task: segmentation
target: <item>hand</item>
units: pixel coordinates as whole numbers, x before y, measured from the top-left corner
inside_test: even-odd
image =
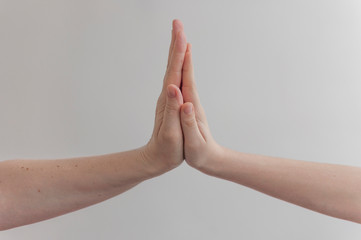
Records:
[[[180,108],[183,103],[183,98],[179,88],[181,83],[182,69],[187,44],[182,23],[178,20],[173,20],[172,38],[169,50],[168,62],[163,84],[162,90],[157,102],[155,121],[153,133],[149,142],[141,150],[142,158],[152,173],[153,176],[159,175],[181,164],[184,158],[183,155],[183,136],[180,121]]]
[[[188,164],[193,167],[204,172],[216,161],[219,160],[222,155],[223,148],[215,142],[211,134],[203,107],[202,108],[195,84],[191,50],[191,44],[188,43],[184,61],[182,79],[182,92],[185,103],[181,107],[181,121],[184,138],[184,147],[185,159]]]

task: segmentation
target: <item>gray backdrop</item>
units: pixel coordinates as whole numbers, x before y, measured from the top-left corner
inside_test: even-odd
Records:
[[[183,21],[188,41],[192,43],[196,77],[201,98],[215,139],[222,145],[240,151],[304,160],[361,166],[361,1],[301,0],[253,1],[134,1],[86,0],[26,1],[0,0],[0,159],[29,158],[57,158],[94,155],[122,151],[139,147],[147,142],[152,132],[155,107],[165,70],[171,30],[171,22],[175,17]],[[50,220],[0,233],[1,240],[29,239],[217,239],[361,239],[361,225],[321,215],[259,193],[236,184],[204,175],[184,164],[177,169],[143,183],[123,194],[100,204]]]

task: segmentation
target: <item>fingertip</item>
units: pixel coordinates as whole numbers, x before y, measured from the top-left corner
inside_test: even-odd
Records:
[[[167,87],[167,93],[170,98],[176,98],[177,101],[179,105],[183,104],[183,97],[181,92],[179,88],[179,87],[174,84],[169,84]]]
[[[175,91],[179,90],[179,87],[177,85],[173,84],[169,84],[167,87],[167,89],[173,89],[171,90]]]
[[[176,88],[175,90],[174,86],[171,85],[173,84],[167,86],[167,93],[169,98],[175,98],[177,95]]]
[[[182,107],[182,111],[187,115],[191,115],[193,111],[193,104],[190,102],[186,102],[188,103],[184,103]]]
[[[180,30],[184,28],[183,24],[182,23],[179,19],[174,19],[172,22],[173,28],[175,29],[179,29]]]

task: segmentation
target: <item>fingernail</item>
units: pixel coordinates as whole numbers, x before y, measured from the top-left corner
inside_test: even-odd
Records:
[[[184,109],[184,113],[189,115],[190,114],[192,113],[192,105],[188,104]]]
[[[176,92],[173,88],[169,88],[167,89],[168,95],[171,99],[172,98],[176,97]]]

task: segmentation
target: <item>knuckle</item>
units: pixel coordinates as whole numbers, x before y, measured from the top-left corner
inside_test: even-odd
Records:
[[[177,79],[181,78],[182,73],[180,69],[176,67],[171,65],[167,70],[166,75],[166,80],[173,79]]]
[[[165,112],[164,108],[158,108],[156,111],[156,119],[162,119],[164,114],[164,110]]]
[[[187,120],[186,118],[184,122],[185,124],[188,128],[192,128],[195,127],[196,122],[192,119],[194,118],[187,118]]]
[[[180,52],[175,52],[172,56],[170,63],[170,68],[175,67],[177,69],[182,68],[183,63],[184,59],[184,55],[181,50]]]
[[[169,113],[174,112],[179,110],[179,106],[173,102],[168,102],[165,107],[166,112]]]

